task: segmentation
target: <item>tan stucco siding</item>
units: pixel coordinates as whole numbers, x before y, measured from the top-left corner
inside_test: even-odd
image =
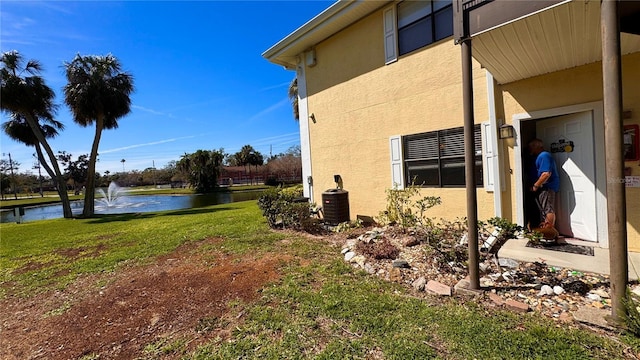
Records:
[[[511,122],[514,115],[603,100],[602,70],[602,63],[596,63],[520,81],[502,86],[503,93],[505,117],[507,122]],[[624,119],[624,124],[640,124],[640,67],[640,53],[634,53],[623,57],[623,110],[632,110],[632,119]],[[629,251],[640,251],[640,188],[626,188],[628,227],[627,225]],[[520,176],[514,172],[508,175],[511,191],[511,198],[515,199],[516,185],[515,176]],[[638,161],[629,161],[624,164],[632,169],[632,175],[640,175],[640,168]],[[515,169],[515,160],[513,147],[507,149],[510,168]],[[514,215],[519,204],[514,200],[504,204],[511,207]],[[596,172],[605,170],[597,167]],[[596,135],[602,137],[602,133]]]
[[[320,203],[322,191],[335,187],[332,175],[341,174],[345,190],[349,191],[351,218],[359,214],[375,216],[385,207],[385,190],[391,186],[389,137],[396,135],[404,135],[463,126],[463,122],[460,48],[448,39],[399,58],[397,62],[388,65],[384,64],[382,13],[377,12],[315,46],[317,62],[316,66],[306,68],[309,113],[313,113],[317,123],[310,123],[310,141],[315,200]],[[466,216],[465,188],[423,189],[424,195],[441,195],[443,203],[432,211],[432,216],[450,218]],[[474,68],[475,113],[477,123],[488,120],[485,72],[475,63]],[[492,194],[478,188],[479,214],[480,219],[492,217],[494,213]]]

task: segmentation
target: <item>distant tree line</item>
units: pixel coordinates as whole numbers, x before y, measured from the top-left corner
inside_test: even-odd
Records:
[[[171,161],[161,168],[149,167],[143,170],[96,173],[94,181],[96,187],[107,187],[112,181],[122,186],[152,186],[191,187],[200,192],[209,192],[222,185],[243,184],[258,184],[277,185],[283,183],[300,183],[302,170],[300,146],[292,146],[287,151],[270,156],[266,158],[250,145],[245,145],[240,152],[229,154],[220,149],[211,151],[199,150],[191,154],[185,154],[178,160]],[[49,176],[40,176],[30,171],[18,172],[20,163],[2,158],[0,162],[0,193],[3,200],[9,194],[18,193],[41,197],[40,188],[44,191],[57,191],[57,183]],[[89,154],[83,154],[76,156],[65,151],[59,151],[56,157],[60,167],[66,190],[78,194],[85,193],[88,178]],[[245,157],[237,155],[245,153],[250,155]],[[245,158],[253,160],[236,160]]]

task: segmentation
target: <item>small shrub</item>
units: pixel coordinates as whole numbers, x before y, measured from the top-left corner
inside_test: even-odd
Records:
[[[626,293],[626,297],[622,301],[624,305],[625,309],[625,314],[622,316],[628,331],[632,333],[636,336],[640,337],[640,296],[634,293],[627,287]]]
[[[363,221],[359,219],[357,219],[352,221],[348,221],[340,223],[332,229],[332,231],[337,233],[348,232],[353,229],[360,228],[364,227],[363,226]]]
[[[414,184],[402,189],[398,189],[396,185],[394,188],[385,190],[386,194],[387,205],[384,211],[380,212],[377,220],[380,224],[389,225],[398,225],[404,230],[418,225],[427,226],[432,226],[432,220],[425,216],[425,212],[429,209],[441,203],[440,197],[429,196],[414,200],[420,193],[420,188]]]
[[[396,259],[401,251],[395,246],[386,238],[384,239],[371,243],[359,242],[356,246],[356,251],[370,258],[381,260],[382,259]]]
[[[265,179],[264,184],[268,186],[278,186],[283,184],[274,176],[270,176]]]
[[[302,185],[285,188],[275,188],[267,189],[258,199],[258,205],[267,221],[268,225],[273,228],[287,228],[304,231],[312,233],[317,233],[323,230],[320,220],[311,217],[310,204],[305,201],[301,202],[297,201],[303,194]]]

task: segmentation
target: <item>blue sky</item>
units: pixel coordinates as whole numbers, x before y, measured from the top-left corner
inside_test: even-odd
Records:
[[[43,76],[56,93],[56,101],[60,106],[56,118],[67,126],[57,138],[50,142],[54,151],[66,151],[76,156],[89,153],[94,133],[94,127],[83,128],[73,122],[71,114],[63,103],[62,89],[66,82],[63,65],[77,55],[102,55],[111,53],[120,60],[125,70],[134,76],[136,90],[132,97],[132,112],[120,120],[117,130],[104,130],[100,144],[97,171],[119,172],[124,169],[120,159],[125,159],[124,170],[143,170],[154,165],[159,168],[187,153],[222,148],[232,154],[246,144],[251,145],[266,156],[272,150],[275,155],[299,143],[299,128],[293,117],[287,94],[288,85],[296,74],[266,60],[260,55],[271,46],[331,5],[334,1],[123,1],[4,1],[0,3],[0,51],[18,50],[25,58],[39,60],[44,67]],[[20,171],[30,170],[34,163],[33,150],[1,134],[0,145],[4,160],[10,152],[12,158],[21,163]],[[7,119],[3,113],[2,122]]]

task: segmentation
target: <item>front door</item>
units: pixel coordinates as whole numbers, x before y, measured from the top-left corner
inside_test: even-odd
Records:
[[[593,116],[591,111],[577,113],[544,119],[536,122],[536,134],[544,143],[545,149],[553,155],[560,174],[560,189],[556,197],[556,227],[562,235],[590,241],[597,241],[595,156],[594,151]]]

